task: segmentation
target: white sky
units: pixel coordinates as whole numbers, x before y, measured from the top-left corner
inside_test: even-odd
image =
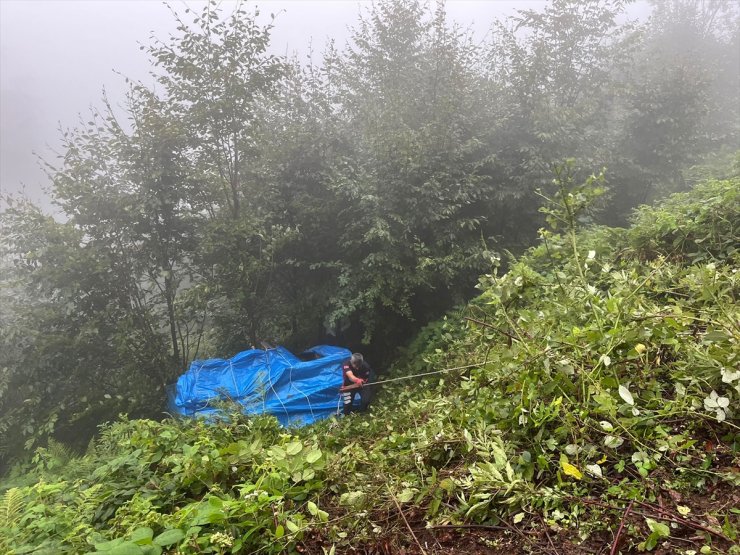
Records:
[[[50,148],[58,144],[59,128],[75,127],[79,114],[86,114],[90,106],[99,106],[103,87],[114,104],[122,100],[126,87],[122,75],[147,82],[149,66],[145,53],[139,50],[139,44],[149,44],[151,33],[163,39],[174,29],[173,19],[167,7],[157,0],[0,0],[0,194],[23,190],[32,199],[46,204],[42,189],[48,181],[38,164],[36,153],[51,161],[53,155]],[[341,46],[348,37],[348,27],[356,24],[360,9],[371,4],[365,0],[265,0],[257,2],[263,14],[278,14],[272,37],[272,51],[277,54],[294,53],[305,54],[310,43],[318,55],[330,36]],[[447,0],[448,17],[464,26],[471,26],[477,36],[482,38],[493,20],[513,13],[516,8],[541,8],[543,0]],[[181,14],[186,3],[173,0],[172,4]],[[187,4],[196,10],[203,2],[193,1]]]

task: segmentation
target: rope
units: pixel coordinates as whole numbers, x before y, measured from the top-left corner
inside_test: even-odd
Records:
[[[377,385],[417,378],[479,367],[483,366],[487,362],[485,362],[455,367],[447,368],[441,370],[388,379],[364,384],[364,386]],[[289,414],[286,408],[273,386],[269,370],[269,350],[265,349],[267,372],[270,388],[281,405],[287,417],[290,418]],[[306,398],[312,415],[315,420],[315,417],[309,397],[294,384],[292,378],[292,365],[289,364],[290,369],[289,380],[290,386],[293,387]],[[340,394],[338,399],[337,408],[337,415],[342,405],[342,395]],[[229,361],[232,379],[234,379],[233,369],[231,361]],[[266,411],[265,402],[265,397],[263,397],[263,410]],[[287,361],[283,355],[278,353],[278,354],[287,364]],[[203,366],[198,367],[198,374]],[[349,386],[350,390],[355,387]]]
[[[289,375],[289,386],[295,389],[304,396],[308,404],[311,415],[314,420],[316,420],[309,397],[299,388],[293,383],[292,376],[293,365],[285,358],[285,356],[278,352],[278,356],[288,365],[290,370]]]
[[[272,382],[270,369],[269,362],[269,350],[265,350],[267,373],[268,379],[270,383],[270,389],[274,392],[275,396],[280,403],[287,418],[290,419],[290,416],[285,406],[279,396],[275,390]],[[263,400],[263,408],[264,406],[264,398]]]
[[[364,385],[366,386],[383,384],[398,381],[415,378],[462,370],[467,369],[483,366],[484,362],[483,363],[479,363],[451,368],[447,368],[442,370],[406,376],[379,381],[372,382]]]
[[[238,399],[241,395],[239,387],[237,383],[235,375],[233,369],[233,364],[231,359],[229,359],[229,368],[233,383],[235,388],[235,397]]]
[[[337,402],[336,415],[339,415],[341,411],[343,404],[343,397],[341,393],[339,394],[337,398],[338,399]]]

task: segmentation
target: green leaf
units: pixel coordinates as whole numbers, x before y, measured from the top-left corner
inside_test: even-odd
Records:
[[[206,506],[198,510],[194,523],[201,525],[204,524],[213,524],[224,521],[225,516],[223,511],[221,508],[212,506]]]
[[[413,498],[416,492],[410,488],[406,488],[397,496],[397,500],[401,503],[405,503],[410,502]]]
[[[313,449],[306,454],[306,458],[305,459],[307,463],[312,464],[316,462],[321,458],[322,454],[322,452],[318,449]]]
[[[104,553],[108,555],[144,555],[145,553],[144,549],[140,546],[132,542],[126,542],[109,549],[110,550],[99,551],[100,553]]]
[[[94,543],[95,549],[99,551],[108,551],[117,546],[123,544],[125,540],[122,538],[118,538],[116,539],[104,542]]]
[[[286,451],[279,446],[273,445],[268,451],[271,457],[276,460],[281,460],[285,459],[286,455]]]
[[[319,510],[317,505],[313,502],[312,501],[308,501],[307,503],[307,507],[309,512],[312,516],[316,516],[317,515]]]
[[[153,539],[153,543],[162,547],[166,547],[173,544],[180,542],[185,536],[184,532],[179,528],[166,530],[158,535]]]
[[[339,504],[342,506],[348,506],[358,508],[363,504],[366,498],[366,494],[362,491],[344,492],[340,497]]]
[[[286,526],[291,533],[296,533],[300,531],[300,527],[296,524],[290,520],[286,520]]]
[[[704,335],[703,340],[709,342],[723,342],[729,340],[730,336],[725,332],[717,330],[714,330],[709,332]]]
[[[153,530],[148,527],[144,527],[135,530],[130,536],[129,540],[140,545],[150,544],[153,536]]]
[[[445,478],[439,482],[439,487],[447,493],[450,494],[454,490],[455,486],[454,481],[449,478]]]
[[[667,525],[658,522],[650,518],[646,518],[646,522],[650,530],[658,536],[662,538],[670,536],[670,529]]]
[[[185,533],[186,538],[187,537],[193,537],[198,536],[201,530],[202,530],[202,526],[196,525],[192,526],[190,526]]]
[[[303,446],[300,441],[295,441],[286,445],[285,448],[287,455],[294,455],[298,454],[302,450]]]

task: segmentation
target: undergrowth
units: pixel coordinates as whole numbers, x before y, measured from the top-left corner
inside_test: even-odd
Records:
[[[385,389],[369,414],[329,420],[298,430],[281,429],[271,417],[247,418],[235,412],[219,422],[122,420],[105,426],[83,457],[56,446],[38,450],[33,462],[6,478],[0,509],[0,551],[11,553],[338,553],[364,549],[368,552],[450,552],[441,534],[465,534],[483,554],[513,540],[512,553],[589,553],[594,552],[737,553],[740,497],[738,399],[740,392],[740,312],[737,308],[740,210],[740,180],[711,181],[656,207],[641,207],[630,229],[580,228],[602,190],[600,175],[574,184],[568,165],[558,170],[554,193],[546,196],[548,229],[541,231],[541,244],[510,264],[506,275],[496,275],[497,261],[480,281],[481,294],[464,309],[426,328],[394,371],[396,376],[467,366],[471,368],[401,381]]]

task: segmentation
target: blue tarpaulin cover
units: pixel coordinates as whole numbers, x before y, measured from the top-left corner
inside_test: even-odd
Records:
[[[265,350],[254,349],[241,352],[230,359],[212,359],[192,362],[190,368],[182,375],[169,393],[170,412],[186,416],[215,416],[219,410],[214,404],[219,401],[230,400],[240,403],[246,414],[272,414],[285,426],[303,426],[337,413],[341,410],[341,399],[339,391],[342,384],[342,362],[351,356],[351,351],[339,347],[320,345],[305,351],[303,358],[316,358],[312,360],[302,360],[283,347],[278,347]]]

